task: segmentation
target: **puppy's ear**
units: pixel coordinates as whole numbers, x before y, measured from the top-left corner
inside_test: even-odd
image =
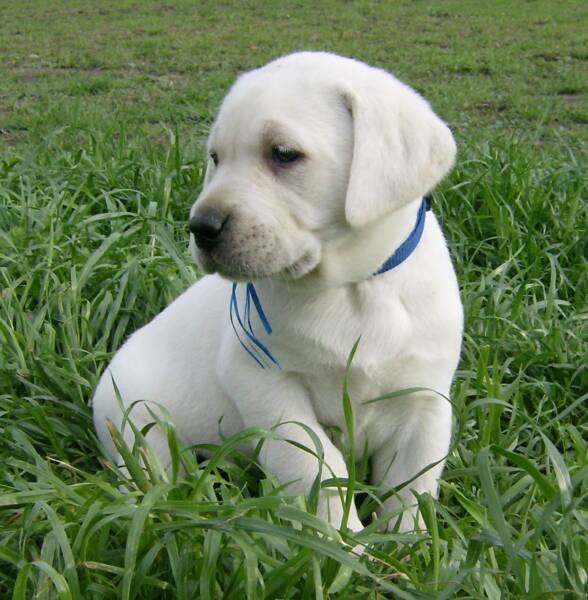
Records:
[[[360,77],[347,79],[340,89],[353,120],[354,144],[345,208],[347,222],[354,227],[360,227],[379,218],[384,214],[422,196],[431,190],[452,167],[456,151],[455,142],[449,129],[435,114],[428,103],[414,91],[383,70],[370,68],[362,73]]]

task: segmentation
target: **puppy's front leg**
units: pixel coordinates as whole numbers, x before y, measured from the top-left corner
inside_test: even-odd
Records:
[[[308,494],[319,472],[322,481],[335,477],[347,480],[348,474],[343,456],[333,444],[317,420],[308,393],[295,376],[273,369],[251,372],[255,365],[244,364],[242,368],[234,369],[240,376],[223,380],[223,385],[232,398],[240,413],[246,427],[261,427],[274,430],[278,439],[265,440],[259,457],[263,467],[278,477],[281,483],[287,485],[285,493],[298,494]],[[319,495],[318,514],[337,528],[341,526],[345,507],[339,491],[335,486],[322,489]],[[346,524],[352,531],[360,531],[363,527],[353,503]],[[316,457],[321,451],[305,428],[311,430],[320,443],[324,457],[323,464]]]
[[[429,493],[436,498],[438,489],[438,480],[442,472],[451,437],[451,406],[448,401],[436,395],[423,394],[398,401],[398,413],[403,415],[403,421],[387,442],[372,455],[372,482],[386,491],[401,487],[396,494],[386,500],[380,511],[383,515],[407,506],[402,514],[399,531],[409,531],[424,525],[418,514],[414,493]],[[390,515],[390,524],[394,526],[397,516]],[[414,477],[424,470],[420,476]]]

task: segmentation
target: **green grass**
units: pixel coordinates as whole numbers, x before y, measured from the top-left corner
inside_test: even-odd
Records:
[[[586,402],[588,395],[588,308],[586,141],[586,10],[581,3],[498,2],[477,6],[455,0],[441,4],[355,2],[310,6],[170,3],[26,3],[1,6],[0,52],[4,59],[0,97],[0,571],[0,598],[184,599],[201,598],[583,598],[588,591],[588,468]],[[140,441],[135,451],[146,457],[148,472],[136,468],[127,493],[118,490],[123,475],[101,455],[92,426],[89,402],[99,373],[128,334],[156,314],[198,276],[186,249],[186,214],[202,182],[201,141],[220,98],[238,71],[301,47],[327,48],[385,66],[425,93],[453,127],[461,147],[458,165],[433,197],[454,257],[466,310],[464,349],[454,388],[455,435],[438,499],[419,499],[428,531],[417,534],[379,533],[374,525],[354,539],[313,517],[312,501],[280,496],[277,481],[236,450],[241,439],[231,439],[204,461],[182,448],[167,422],[176,469],[169,478]],[[359,465],[353,486],[365,514],[370,515],[372,491],[361,480],[366,465]],[[360,560],[349,551],[357,540],[368,547]],[[246,431],[243,436],[264,438],[272,432]],[[343,405],[350,406],[341,381]]]
[[[0,5],[3,26],[0,30],[1,81],[0,100],[0,143],[11,145],[32,138],[36,140],[62,126],[104,128],[117,112],[131,130],[138,125],[155,138],[160,134],[159,122],[174,123],[191,137],[204,134],[217,105],[238,72],[266,63],[270,58],[299,49],[323,49],[354,56],[390,70],[425,94],[457,133],[458,141],[523,136],[541,146],[562,138],[575,145],[585,142],[588,119],[588,45],[585,34],[588,9],[581,1],[522,0],[514,4],[509,0],[478,3],[450,0],[438,3],[420,1],[372,2],[264,2],[160,2],[146,1],[97,2],[77,0],[59,2],[33,1]]]

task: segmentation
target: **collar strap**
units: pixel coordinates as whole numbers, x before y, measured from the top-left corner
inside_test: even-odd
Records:
[[[266,361],[269,361],[279,367],[281,367],[271,352],[258,338],[255,333],[251,321],[251,304],[253,304],[257,313],[259,319],[267,335],[271,335],[272,329],[270,324],[265,314],[253,283],[247,282],[245,290],[245,302],[243,310],[243,318],[241,317],[237,297],[237,283],[233,281],[230,304],[230,321],[240,345],[261,368],[265,368],[272,365]],[[239,334],[235,320],[246,338],[244,340]]]
[[[412,230],[406,239],[386,261],[382,265],[373,275],[382,274],[396,267],[406,260],[410,256],[417,246],[421,238],[425,224],[426,212],[430,210],[430,201],[429,197],[424,197],[420,206],[417,216],[416,222]]]
[[[272,334],[272,328],[265,314],[253,283],[247,282],[245,290],[245,300],[242,317],[240,313],[237,296],[237,283],[233,283],[230,301],[230,321],[239,342],[243,348],[261,368],[271,367],[272,363],[281,369],[280,365],[267,346],[260,341],[254,332],[251,320],[251,306],[253,305],[264,330],[268,336]],[[430,208],[430,197],[424,197],[418,212],[415,225],[406,239],[373,275],[377,275],[387,272],[404,262],[416,248],[421,238],[424,228],[426,213]],[[240,329],[245,339],[238,333],[237,325]]]

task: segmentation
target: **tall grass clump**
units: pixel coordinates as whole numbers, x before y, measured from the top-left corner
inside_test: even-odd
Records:
[[[433,203],[451,246],[467,313],[461,365],[454,385],[455,433],[438,500],[423,495],[418,500],[428,529],[414,534],[384,533],[368,522],[376,491],[361,480],[367,466],[357,466],[357,481],[340,483],[343,495],[355,492],[365,508],[367,530],[355,536],[337,531],[314,515],[312,499],[282,496],[276,480],[239,451],[245,441],[274,435],[272,431],[248,430],[203,455],[181,445],[170,422],[162,421],[172,452],[172,472],[163,471],[139,432],[134,449],[116,440],[126,456],[129,476],[103,457],[92,426],[89,402],[98,376],[126,336],[151,318],[198,277],[187,252],[186,216],[202,180],[199,156],[167,129],[165,143],[129,140],[119,122],[100,132],[58,131],[33,150],[7,154],[0,164],[0,598],[182,599],[203,598],[584,598],[588,590],[586,401],[588,397],[586,300],[588,296],[586,183],[580,159],[573,155],[545,158],[516,143],[465,149],[450,179],[435,193]],[[351,403],[341,381],[348,426],[353,427]]]

